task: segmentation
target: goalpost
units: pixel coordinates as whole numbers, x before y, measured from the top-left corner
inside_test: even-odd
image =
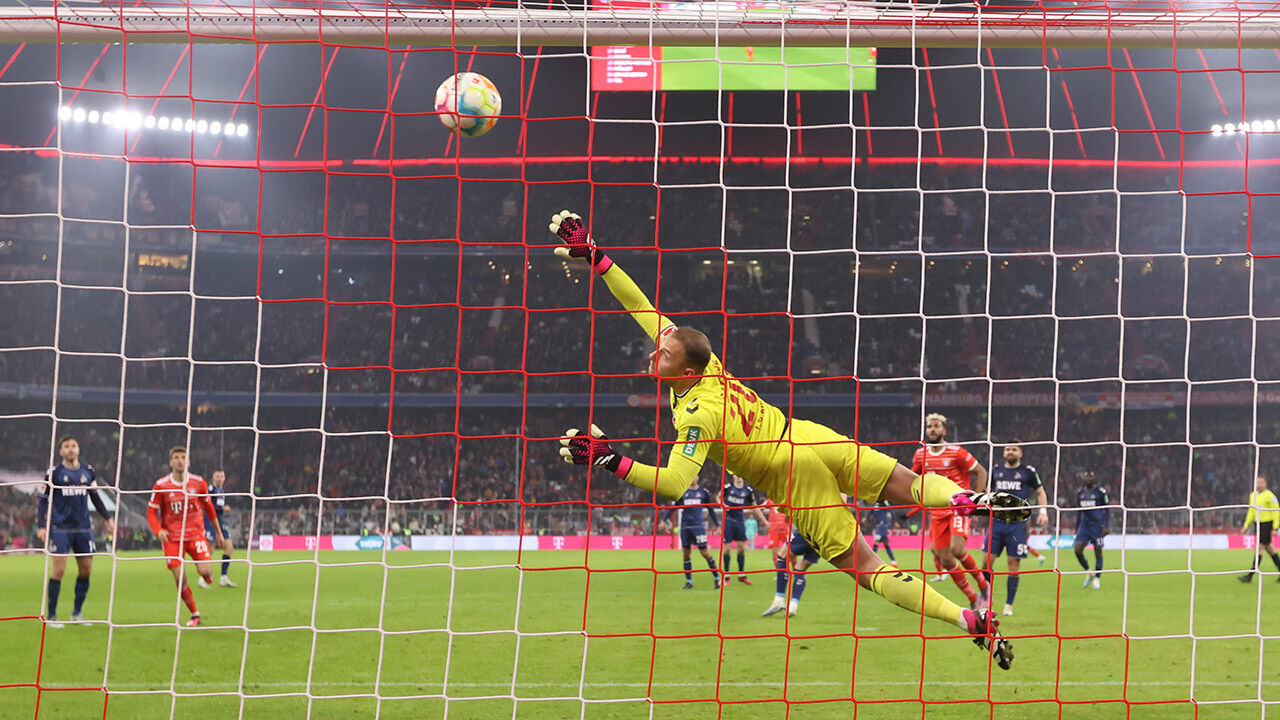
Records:
[[[513,3],[312,8],[214,5],[5,7],[0,16],[0,290],[12,317],[0,326],[0,518],[0,571],[23,590],[0,600],[0,646],[18,648],[0,679],[0,704],[23,716],[498,717],[1257,717],[1274,703],[1275,632],[1264,611],[1270,587],[1237,584],[1254,544],[1240,529],[1254,479],[1277,466],[1280,317],[1276,195],[1280,109],[1268,104],[1280,67],[1280,15],[1271,4],[1102,3],[1049,8],[806,2],[659,3],[618,0],[591,8]],[[705,570],[687,594],[672,542],[654,529],[660,508],[621,480],[559,463],[558,433],[594,420],[648,463],[666,455],[672,437],[635,328],[591,274],[554,258],[546,221],[561,208],[575,209],[663,312],[707,332],[729,370],[791,415],[826,423],[909,464],[926,412],[945,412],[952,432],[989,470],[1016,438],[1047,483],[1052,523],[1031,538],[1050,563],[1024,562],[1018,612],[1004,624],[1019,657],[1005,676],[950,629],[910,618],[838,578],[815,574],[802,615],[761,620],[774,576],[758,540],[747,568],[756,585],[709,592]],[[37,482],[71,434],[108,484],[121,528],[109,553],[98,555],[83,628],[51,629],[43,622],[48,564],[25,551]],[[188,630],[143,515],[170,445],[189,446],[195,473],[226,469],[237,589],[197,591],[208,629]],[[430,91],[451,72],[485,73],[503,93],[502,119],[488,136],[460,141],[438,125]],[[1103,589],[1091,592],[1070,548],[1082,472],[1093,470],[1112,495]],[[904,512],[896,548],[903,569],[934,571]],[[997,561],[994,609],[1001,609],[1007,574]]]

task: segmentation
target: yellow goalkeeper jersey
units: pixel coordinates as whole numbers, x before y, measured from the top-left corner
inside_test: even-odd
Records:
[[[673,420],[677,433],[677,444],[672,448],[670,468],[685,465],[681,474],[695,476],[707,458],[711,458],[731,473],[754,481],[764,476],[770,468],[775,451],[787,428],[788,420],[781,410],[765,401],[725,370],[720,359],[713,354],[699,382],[682,394],[670,393]],[[675,329],[676,325],[652,306],[643,292],[617,264],[602,275],[612,293],[654,342]]]
[[[1272,523],[1274,528],[1280,519],[1280,502],[1272,491],[1267,490],[1260,493],[1252,492],[1249,497],[1249,510],[1244,524],[1246,528],[1254,523],[1255,518],[1261,523],[1268,522]]]

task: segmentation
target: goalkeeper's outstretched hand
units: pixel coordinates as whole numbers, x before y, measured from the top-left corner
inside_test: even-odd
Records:
[[[611,446],[606,435],[593,423],[590,429],[590,434],[586,434],[575,428],[567,430],[560,440],[561,447],[559,452],[564,462],[572,464],[600,466],[624,477],[631,464],[628,459],[615,452]]]
[[[586,225],[581,216],[568,210],[564,210],[553,215],[549,230],[558,236],[566,245],[554,249],[557,255],[567,258],[580,258],[588,260],[598,273],[603,273],[612,265],[612,261],[595,245],[588,233]]]

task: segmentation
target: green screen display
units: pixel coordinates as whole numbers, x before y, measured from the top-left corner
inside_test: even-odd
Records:
[[[661,47],[660,90],[808,90],[861,91],[874,90],[876,86],[875,53],[872,48],[835,48],[789,47],[771,47]]]

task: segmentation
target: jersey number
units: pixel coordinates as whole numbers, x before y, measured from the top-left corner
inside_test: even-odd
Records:
[[[726,383],[730,392],[728,399],[734,410],[731,414],[741,419],[743,433],[749,436],[753,430],[756,419],[756,410],[750,406],[755,404],[758,399],[755,393],[736,381],[731,379]],[[744,412],[742,406],[744,400],[748,407],[748,411]]]

